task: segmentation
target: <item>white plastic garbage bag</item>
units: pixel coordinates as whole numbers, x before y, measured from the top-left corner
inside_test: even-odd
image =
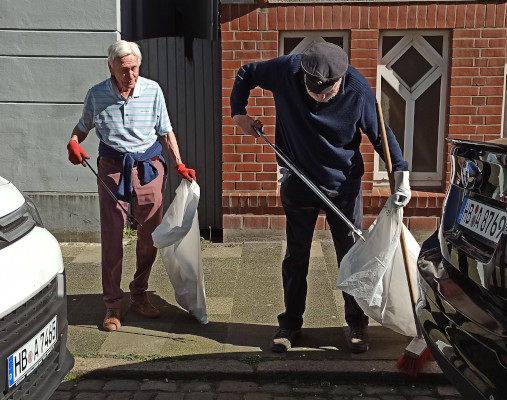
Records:
[[[365,234],[365,241],[357,241],[345,256],[340,264],[337,282],[338,288],[354,296],[360,306],[367,315],[384,326],[404,335],[415,337],[417,333],[400,242],[400,236],[402,225],[409,259],[409,269],[412,281],[417,289],[415,294],[416,302],[419,296],[418,283],[417,258],[420,251],[420,246],[402,222],[403,218],[403,208],[396,209],[387,202],[376,220]]]
[[[200,323],[204,324],[208,323],[206,308],[206,302],[201,250],[197,208],[200,196],[200,188],[195,181],[190,182],[183,178],[176,191],[176,195],[164,216],[161,223],[152,234],[155,247],[159,248],[160,254],[175,292],[175,298],[178,304],[196,318]]]

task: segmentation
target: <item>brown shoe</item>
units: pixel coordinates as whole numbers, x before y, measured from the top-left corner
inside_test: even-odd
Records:
[[[109,331],[116,331],[120,329],[121,325],[120,321],[121,315],[120,317],[121,311],[119,308],[108,308],[106,312],[106,315],[104,320],[103,325],[104,330]]]
[[[149,318],[156,318],[160,317],[160,311],[152,305],[148,298],[143,300],[131,300],[130,304],[130,308],[134,311],[142,316]]]

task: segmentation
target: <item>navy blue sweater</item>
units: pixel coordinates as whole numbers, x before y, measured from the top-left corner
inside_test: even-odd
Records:
[[[360,151],[361,131],[367,136],[377,152],[383,159],[383,152],[381,142],[381,133],[378,126],[376,108],[376,99],[366,79],[354,68],[349,66],[340,86],[339,93],[327,103],[320,103],[311,98],[306,90],[300,65],[301,55],[280,56],[271,60],[244,65],[239,71],[231,95],[231,115],[245,115],[250,91],[258,86],[273,93],[276,109],[276,130],[275,136],[276,146],[313,182],[324,192],[331,195],[356,191],[360,188],[364,167],[363,161]],[[385,126],[394,170],[408,170],[408,163],[403,160],[401,149],[391,129]],[[279,165],[285,166],[282,160],[278,159]]]

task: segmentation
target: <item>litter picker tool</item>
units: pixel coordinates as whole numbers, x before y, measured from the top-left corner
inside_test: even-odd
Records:
[[[415,377],[422,368],[424,364],[428,359],[430,355],[429,350],[422,335],[419,327],[415,308],[417,300],[415,296],[416,292],[415,284],[412,280],[409,268],[409,257],[404,234],[403,229],[401,229],[400,242],[404,263],[406,277],[409,290],[415,324],[418,336],[413,339],[406,348],[404,352],[397,362],[396,367],[401,371],[411,376]],[[382,137],[382,144],[386,166],[389,178],[391,193],[394,193],[394,179],[390,154],[381,105],[377,101],[377,109]]]
[[[358,237],[365,241],[365,239],[362,234],[362,231],[353,225],[343,213],[329,200],[316,185],[312,182],[290,161],[286,155],[267,139],[264,135],[262,130],[258,128],[254,128],[256,132],[275,152],[286,165],[331,209],[343,222],[347,224],[351,232],[355,233]]]
[[[137,225],[142,226],[135,218],[130,212],[128,212],[126,208],[122,205],[114,194],[109,188],[103,180],[98,176],[97,172],[93,169],[89,163],[86,158],[82,157],[83,160],[97,178],[101,185],[105,188],[109,195],[113,198],[123,211],[126,215],[128,220],[132,222],[133,220]]]

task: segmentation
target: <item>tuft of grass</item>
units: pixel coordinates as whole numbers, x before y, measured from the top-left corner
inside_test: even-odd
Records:
[[[124,226],[123,237],[124,239],[128,239],[137,237],[137,230],[130,228],[132,227],[127,226],[125,228]]]
[[[201,236],[200,237],[200,241],[201,247],[202,249],[207,248],[211,248],[220,246],[221,247],[233,247],[238,246],[238,243],[222,243],[218,244],[206,239]]]
[[[255,366],[259,364],[261,361],[261,356],[257,355],[251,355],[247,356],[244,356],[240,358],[239,357],[239,361],[249,365],[251,366]]]
[[[160,355],[156,355],[154,354],[148,355],[136,354],[130,353],[132,354],[120,354],[112,355],[111,359],[112,358],[115,359],[119,359],[131,361],[139,361],[143,362],[148,361],[153,361],[161,358],[165,358]]]
[[[70,372],[64,377],[63,382],[65,382],[72,381],[77,379],[77,377],[72,371]]]
[[[205,239],[201,236],[200,239],[201,248],[207,248],[214,247],[214,243],[212,241]]]
[[[132,354],[134,353],[127,354],[123,354],[105,355],[94,353],[73,353],[73,357],[86,358],[107,358],[124,360],[131,361],[139,361],[143,362],[148,361],[152,361],[163,358],[168,358],[158,354],[147,354],[149,355],[141,354]]]

